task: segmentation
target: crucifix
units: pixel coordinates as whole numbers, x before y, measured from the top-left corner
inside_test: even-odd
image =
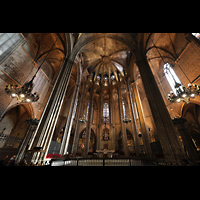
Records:
[[[104,118],[103,116],[105,126],[103,134],[103,140],[109,140],[109,131],[106,126],[107,122],[107,119],[110,118],[105,115]]]
[[[109,117],[106,116],[106,114],[103,118],[105,122],[105,124],[104,122],[105,126],[106,128],[106,123],[107,125],[106,121]]]

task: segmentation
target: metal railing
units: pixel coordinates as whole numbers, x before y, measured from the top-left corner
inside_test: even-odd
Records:
[[[1,149],[0,147],[0,159],[1,159],[7,155],[11,156],[17,154],[17,152],[19,148],[19,146],[20,146],[23,139],[23,138],[16,136],[12,136],[1,133],[0,134],[0,143],[2,147]]]
[[[51,166],[156,166],[163,165],[160,163],[156,160],[141,160],[129,158],[78,158],[76,159],[70,159],[66,160],[52,159],[50,163]]]

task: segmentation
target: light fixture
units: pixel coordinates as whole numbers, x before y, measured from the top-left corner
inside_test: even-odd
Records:
[[[99,76],[98,74],[96,78],[99,80],[101,79],[100,74]]]
[[[131,119],[129,118],[125,115],[125,118],[123,120],[124,123],[128,123],[131,122]]]
[[[98,85],[99,85],[100,81],[98,80],[97,79],[95,83]]]
[[[103,81],[107,81],[108,79],[108,77],[106,75],[103,79],[105,80]]]
[[[83,117],[79,118],[79,121],[82,123],[87,123],[89,121],[87,120],[86,119],[84,114]]]
[[[111,75],[111,78],[112,80],[115,79],[115,75]]]
[[[112,85],[115,85],[116,83],[116,81],[114,79],[112,82]]]
[[[172,72],[171,78],[174,83],[175,87],[174,86],[175,90],[174,93],[172,90],[168,95],[167,99],[172,102],[177,103],[181,102],[181,101],[189,103],[190,98],[195,98],[198,94],[199,96],[200,90],[199,85],[198,85],[194,83],[193,85],[189,83],[188,86],[188,88],[185,88],[185,86],[181,84],[180,79],[178,82],[176,75]],[[168,71],[167,68],[169,67],[169,63],[166,63],[165,62],[162,56],[158,50],[157,46],[154,43],[152,39],[152,42],[157,51],[162,59],[162,60],[165,64],[164,67],[164,69]],[[177,94],[174,94],[175,93]]]
[[[189,83],[188,85],[188,89],[187,87],[186,89],[184,85],[182,85],[176,88],[177,95],[176,95],[171,91],[169,95],[168,93],[168,98],[166,98],[170,101],[175,103],[178,102],[178,103],[182,101],[185,102],[189,103],[190,98],[195,98],[198,94],[199,96],[200,90],[200,86],[196,84],[193,84],[193,85]]]
[[[33,119],[33,118],[29,119],[26,119],[25,122],[31,125],[37,125],[39,122],[40,121],[36,118]]]
[[[106,80],[103,85],[106,86],[108,86],[108,82]]]
[[[10,84],[6,86],[5,90],[8,95],[12,98],[17,98],[17,103],[22,103],[20,102],[27,103],[34,102],[38,101],[39,97],[36,92],[32,94],[33,85],[33,81],[41,67],[45,61],[46,61],[47,57],[53,48],[53,47],[57,41],[60,36],[60,33],[57,38],[51,48],[47,54],[45,58],[41,64],[38,68],[35,74],[29,82],[25,83],[22,87],[19,85],[14,85]]]
[[[92,75],[88,75],[88,79],[91,83],[93,79],[93,76]]]
[[[17,98],[17,103],[26,102],[34,102],[38,101],[39,97],[36,92],[32,94],[31,92],[33,88],[33,78],[31,81],[25,84],[21,87],[18,85],[14,85],[10,84],[6,86],[5,90],[7,94],[13,98]]]

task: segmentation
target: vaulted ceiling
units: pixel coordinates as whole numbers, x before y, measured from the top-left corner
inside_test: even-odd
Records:
[[[65,33],[28,33],[26,34],[25,34],[27,42],[27,43],[24,47],[34,60],[39,65],[43,62],[44,58],[51,65],[53,72],[53,74],[57,74],[56,73],[60,67],[64,58],[66,54],[66,40]]]
[[[89,79],[94,82],[98,85],[101,84],[105,86],[107,86],[111,84],[113,85],[122,80],[126,73],[126,71],[129,65],[130,57],[130,51],[127,47],[127,46],[120,42],[116,40],[111,39],[111,38],[110,38],[105,37],[98,39],[86,45],[81,51],[81,55],[83,67],[83,71],[87,70],[89,75],[90,75]]]

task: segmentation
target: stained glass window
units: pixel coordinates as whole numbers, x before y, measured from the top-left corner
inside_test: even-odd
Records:
[[[85,130],[82,134],[82,138],[85,138],[86,136],[86,132]]]
[[[89,101],[88,103],[86,113],[86,119],[88,120],[89,107]]]
[[[108,103],[104,103],[103,108],[103,117],[106,117],[104,116],[109,117],[109,107]]]
[[[181,81],[179,79],[172,68],[171,67],[169,63],[165,63],[167,64],[164,64],[164,72],[167,79],[175,95],[177,95],[177,93],[176,88],[182,85]]]
[[[124,118],[126,118],[126,114],[125,105],[124,101],[122,101],[123,109]]]

